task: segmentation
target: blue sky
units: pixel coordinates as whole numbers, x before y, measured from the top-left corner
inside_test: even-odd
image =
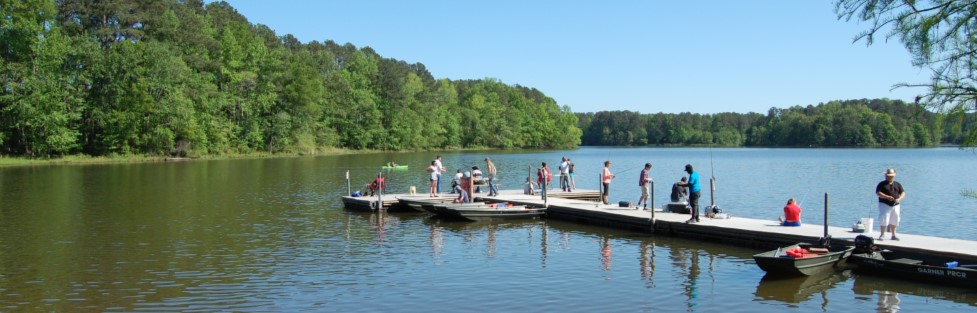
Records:
[[[915,88],[890,89],[897,83],[928,83],[928,71],[912,67],[910,55],[897,39],[878,38],[873,46],[851,40],[867,27],[865,23],[838,21],[830,1],[705,1],[512,1],[382,0],[376,1],[290,0],[228,0],[251,23],[266,25],[280,35],[291,34],[303,42],[331,40],[375,49],[382,56],[425,65],[435,78],[464,79],[493,78],[507,84],[537,88],[574,112],[629,110],[644,113],[674,113],[765,112],[772,107],[782,108],[840,100],[868,98],[888,98],[909,101],[926,90]]]

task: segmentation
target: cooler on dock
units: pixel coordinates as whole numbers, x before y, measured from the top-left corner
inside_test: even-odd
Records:
[[[665,205],[665,209],[667,212],[685,214],[691,214],[690,209],[688,206],[688,203],[684,202],[670,202]]]

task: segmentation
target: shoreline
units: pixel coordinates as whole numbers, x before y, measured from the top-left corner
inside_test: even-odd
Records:
[[[0,156],[0,168],[36,166],[71,165],[131,164],[148,163],[183,162],[218,160],[224,160],[280,158],[314,157],[323,156],[380,153],[403,153],[418,152],[409,150],[399,151],[367,150],[356,150],[341,148],[324,148],[312,153],[282,152],[278,153],[260,152],[233,154],[207,155],[201,156],[179,157],[135,155],[121,156],[105,156],[71,155],[55,158],[46,158],[32,159],[24,157]],[[448,148],[434,151],[477,151],[488,150],[483,148]]]
[[[153,163],[202,161],[211,160],[250,159],[275,158],[304,157],[309,156],[313,157],[321,155],[336,155],[362,153],[364,151],[337,149],[326,152],[314,154],[292,153],[254,153],[242,154],[210,155],[194,157],[175,157],[153,156],[134,155],[126,156],[100,156],[74,155],[50,159],[32,159],[21,157],[0,157],[0,168],[13,167],[36,166],[67,165],[87,165]]]
[[[47,158],[33,159],[16,156],[0,156],[0,168],[32,166],[69,165],[122,164],[141,163],[174,162],[183,162],[209,160],[255,159],[270,158],[313,157],[318,156],[381,153],[404,153],[419,152],[411,150],[395,151],[373,150],[356,150],[341,148],[325,148],[313,153],[282,152],[278,153],[260,152],[237,154],[225,154],[184,157],[152,156],[140,155],[118,156],[90,156],[81,154],[64,156],[57,158]],[[879,147],[774,147],[717,146],[716,148],[752,148],[823,149],[843,148],[866,149],[881,149]],[[449,148],[430,151],[484,151],[488,150],[501,151],[524,150],[537,150],[535,149],[489,149],[482,148]],[[963,149],[968,148],[977,149],[976,148],[945,144],[932,147],[886,147],[882,149],[913,149],[954,148]],[[707,146],[690,145],[688,146],[645,146],[649,148],[701,148]],[[611,148],[619,146],[585,146],[581,145],[572,149],[587,147],[587,148]],[[641,148],[639,147],[620,147],[624,148]]]

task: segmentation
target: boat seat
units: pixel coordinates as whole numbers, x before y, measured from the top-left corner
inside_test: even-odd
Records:
[[[900,258],[898,259],[890,260],[891,262],[907,264],[914,265],[918,265],[923,263],[923,261],[914,259],[904,258]]]
[[[829,249],[825,248],[810,248],[808,249],[811,253],[818,254],[826,254],[830,252]]]

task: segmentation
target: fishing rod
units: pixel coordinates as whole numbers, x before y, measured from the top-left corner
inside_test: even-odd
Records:
[[[800,206],[803,207],[803,203],[805,203],[806,197],[808,193],[810,190],[806,191],[805,192],[802,196],[802,197],[801,201],[797,203],[799,207]]]
[[[629,172],[635,170],[635,169],[644,168],[644,165],[640,165],[640,166],[628,169],[623,171],[611,173],[616,176],[621,174]]]
[[[714,147],[710,146],[710,174],[712,179],[715,180],[714,172],[713,157],[713,148]]]
[[[710,184],[710,201],[711,203],[709,209],[715,212],[719,212],[715,203],[715,195],[716,189],[715,187],[716,179],[714,175],[713,151],[713,148],[710,144],[710,173],[711,177]]]

